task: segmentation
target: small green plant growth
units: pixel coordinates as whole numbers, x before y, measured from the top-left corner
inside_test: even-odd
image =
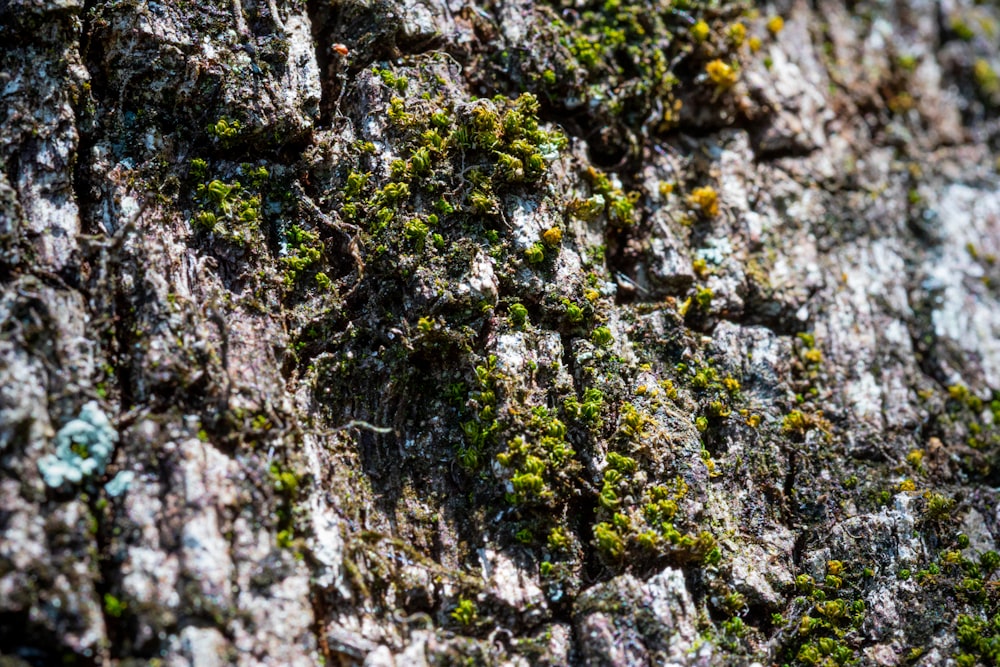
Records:
[[[583,322],[585,317],[585,310],[568,299],[563,299],[566,320],[571,324],[575,325]]]
[[[621,411],[620,431],[627,439],[637,440],[642,438],[644,427],[651,422],[650,417],[637,409],[633,404],[627,402],[622,404]]]
[[[461,427],[464,435],[464,444],[458,449],[457,457],[462,466],[469,471],[477,470],[485,460],[487,450],[491,447],[500,428],[497,418],[496,408],[497,402],[497,392],[501,378],[496,364],[497,358],[491,354],[482,364],[475,367],[476,389],[468,394],[468,403],[473,411],[472,418],[462,423]],[[526,485],[529,480],[522,480]]]
[[[293,513],[301,482],[297,475],[291,470],[274,460],[269,467],[269,472],[275,491],[279,498],[279,502],[275,513],[277,520],[277,526],[276,543],[279,548],[288,549],[296,547]]]
[[[530,528],[525,527],[518,530],[514,535],[515,540],[521,544],[530,545],[534,542],[534,533]]]
[[[625,553],[625,545],[621,536],[615,526],[609,523],[602,522],[594,525],[594,539],[597,547],[605,558],[613,562],[619,561]],[[616,515],[620,517],[623,515]]]
[[[540,243],[535,243],[528,247],[524,252],[525,260],[530,264],[539,264],[545,261],[545,248],[543,244],[539,242]]]
[[[858,659],[854,646],[849,637],[860,629],[866,618],[866,609],[858,583],[864,576],[863,571],[837,559],[827,562],[826,575],[822,584],[816,583],[810,575],[800,574],[796,579],[796,588],[801,597],[793,604],[793,614],[791,618],[781,617],[782,625],[796,624],[796,633],[785,633],[786,640],[780,655],[795,665],[819,665],[828,666],[856,664]]]
[[[745,603],[740,593],[731,593],[726,595],[723,601],[723,607],[730,617],[723,621],[721,625],[722,629],[722,637],[723,645],[731,651],[739,651],[741,648],[741,639],[746,635],[747,627],[740,616],[736,615],[737,611],[730,611],[735,605],[737,609],[741,609],[745,607]]]
[[[209,124],[206,130],[209,135],[224,148],[228,148],[234,145],[240,135],[242,128],[241,124],[238,120],[234,120],[223,117],[213,123]]]
[[[782,428],[783,432],[798,439],[803,439],[808,432],[816,430],[828,435],[831,431],[832,425],[822,416],[822,412],[812,413],[805,413],[799,410],[793,410],[784,417],[782,423]]]
[[[955,505],[955,500],[937,492],[928,492],[924,495],[923,518],[931,522],[944,522],[951,518]]]
[[[476,622],[478,615],[478,611],[475,604],[471,600],[464,598],[460,598],[455,608],[450,614],[451,618],[460,626],[467,628],[471,626]]]
[[[448,255],[471,241],[489,248],[491,256],[502,261],[510,261],[511,241],[506,238],[501,209],[503,198],[513,193],[537,192],[537,188],[526,189],[546,177],[549,163],[557,158],[567,139],[560,133],[542,128],[538,117],[539,103],[529,92],[512,99],[499,97],[458,104],[433,77],[419,70],[408,70],[406,77],[392,67],[379,66],[373,72],[388,89],[386,113],[390,126],[386,149],[397,156],[389,162],[388,176],[366,152],[355,155],[336,200],[343,220],[362,229],[362,255],[374,255],[384,261],[378,268],[407,276],[418,270],[446,275],[455,262]],[[554,227],[524,251],[521,261],[529,265],[540,265],[557,252],[562,231]]]
[[[591,341],[596,345],[600,347],[606,347],[610,346],[614,339],[609,328],[605,326],[601,326],[594,329],[591,334]]]
[[[523,327],[528,321],[528,312],[526,307],[520,303],[514,303],[509,306],[508,310],[508,314],[511,324],[516,327]]]
[[[207,161],[201,158],[193,158],[191,162],[189,170],[189,178],[196,182],[201,182],[206,180],[208,175],[208,165]]]
[[[269,472],[273,481],[275,490],[279,493],[288,497],[294,498],[298,491],[300,484],[298,477],[291,471],[283,467],[277,462],[272,462],[269,469]]]
[[[126,612],[128,607],[127,603],[110,593],[104,593],[104,610],[106,615],[118,619]]]
[[[589,428],[599,429],[601,425],[601,414],[604,403],[604,394],[597,388],[587,388],[584,393],[582,401],[573,396],[567,398],[564,402],[564,410],[569,418],[584,422]]]
[[[241,165],[240,171],[250,184],[250,190],[245,189],[240,181],[227,182],[217,179],[197,183],[194,200],[202,207],[192,216],[191,223],[193,227],[241,247],[263,245],[263,236],[260,227],[262,221],[261,204],[261,193],[270,175],[264,167],[255,168],[250,165]],[[192,163],[190,173],[192,177],[207,178],[207,162],[196,158]]]
[[[609,224],[618,227],[627,227],[633,225],[636,221],[635,205],[641,197],[640,193],[636,191],[626,193],[603,172],[589,166],[585,173],[593,194],[589,199],[571,202],[569,209],[575,216],[585,220],[592,220],[602,213],[606,213]]]
[[[678,306],[678,314],[688,322],[692,324],[705,321],[711,313],[714,296],[714,291],[710,288],[703,286],[695,288],[695,292]]]
[[[960,614],[956,620],[956,636],[962,652],[956,656],[957,664],[970,667],[977,664],[984,664],[993,666],[1000,665],[1000,613],[996,613],[987,619],[969,614]]]
[[[285,268],[284,278],[286,286],[290,287],[294,285],[300,276],[317,265],[323,255],[323,245],[317,232],[304,229],[297,225],[292,225],[285,233],[284,256],[280,259]]]
[[[524,507],[552,507],[565,501],[573,486],[573,475],[579,466],[574,451],[566,438],[567,430],[564,423],[542,405],[532,409],[531,415],[525,427],[525,435],[513,438],[508,442],[506,450],[496,456],[497,461],[503,469],[510,471],[509,485],[512,491],[507,494],[507,500],[512,504]]]
[[[279,530],[276,537],[276,543],[279,548],[284,549],[289,549],[294,546],[295,540],[294,531],[290,528]]]
[[[995,104],[1000,104],[1000,76],[987,59],[980,58],[975,63],[973,67],[973,77],[981,97],[988,102]]]
[[[688,492],[688,486],[679,475],[670,485],[650,485],[642,481],[640,460],[617,451],[607,453],[598,500],[598,525],[602,525],[603,539],[596,542],[609,564],[618,564],[621,554],[630,553],[640,558],[659,557],[680,565],[694,563],[717,565],[722,559],[713,534],[698,528],[683,516],[682,502]],[[641,447],[645,430],[653,425],[653,418],[626,402],[621,409],[621,421],[616,441],[629,448]],[[686,524],[695,530],[686,531],[680,527]],[[622,543],[618,547],[615,537]],[[598,534],[595,525],[595,539]]]
[[[680,364],[674,368],[679,373],[681,381],[686,383],[698,400],[698,409],[695,419],[695,427],[702,433],[709,431],[713,426],[719,426],[732,416],[742,399],[740,381],[729,375],[722,378],[710,359],[703,362]],[[745,409],[738,412],[744,417],[747,424],[759,424],[759,418],[752,415]],[[677,393],[671,382],[673,399],[676,400]]]
[[[965,442],[968,446],[981,452],[977,462],[971,457],[965,457],[962,462],[966,472],[974,477],[989,475],[996,465],[1000,451],[1000,391],[984,397],[977,394],[964,385],[956,384],[947,388],[946,414],[942,415],[940,420],[945,430],[945,437],[952,440]]]
[[[565,528],[558,526],[551,529],[547,538],[547,546],[550,551],[556,554],[564,554],[569,552],[572,545],[571,540]]]
[[[712,301],[714,297],[714,291],[706,287],[702,287],[697,290],[695,294],[694,301],[700,311],[706,313],[711,309]]]
[[[380,78],[383,83],[393,90],[399,93],[406,93],[408,86],[408,79],[404,76],[397,76],[392,70],[387,68],[383,69],[375,67],[372,72]]]
[[[961,16],[956,16],[951,19],[950,26],[951,32],[959,39],[963,41],[972,41],[975,37],[975,32]]]
[[[699,67],[712,57],[722,57],[734,63],[746,34],[746,27],[736,22],[746,7],[731,3],[670,3],[654,5],[633,2],[585,0],[575,4],[572,24],[556,18],[550,29],[558,38],[559,44],[539,44],[539,57],[532,60],[533,76],[541,90],[564,97],[586,91],[595,123],[640,128],[647,132],[663,132],[675,126],[680,120],[681,105],[674,94],[680,81],[671,70],[673,63],[695,61]],[[565,4],[552,3],[559,10]]]

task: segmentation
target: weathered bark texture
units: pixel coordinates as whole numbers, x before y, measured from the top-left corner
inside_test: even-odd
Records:
[[[0,0],[0,665],[436,665],[997,664],[1000,659],[1000,460],[1000,6],[971,0],[788,1],[754,7],[729,0],[466,2],[437,0]]]

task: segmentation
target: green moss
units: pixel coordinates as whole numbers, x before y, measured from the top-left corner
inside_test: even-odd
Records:
[[[284,468],[277,462],[272,462],[269,471],[273,481],[275,490],[290,497],[295,497],[300,486],[300,482],[296,474],[290,470]]]
[[[515,303],[508,307],[508,313],[511,323],[515,326],[524,326],[528,320],[528,312],[526,307],[519,303]]]
[[[285,268],[285,284],[291,287],[303,273],[319,264],[323,253],[324,247],[320,240],[317,232],[304,229],[297,225],[292,225],[285,233],[286,255],[280,259]]]
[[[128,607],[127,603],[121,600],[110,593],[104,593],[104,608],[105,614],[116,619],[121,617],[126,612]]]
[[[745,27],[735,21],[744,7],[734,3],[645,4],[618,0],[590,0],[580,3],[552,2],[557,13],[565,9],[572,9],[572,25],[553,17],[531,55],[517,59],[529,68],[527,80],[541,86],[540,94],[552,94],[556,102],[569,97],[590,98],[588,109],[594,126],[616,127],[610,134],[619,134],[618,128],[666,130],[678,124],[680,107],[673,94],[679,80],[671,70],[671,63],[695,61],[697,66],[711,55],[732,55],[743,42]],[[698,85],[693,79],[686,82]]]
[[[625,548],[624,543],[616,528],[612,524],[602,522],[594,526],[594,537],[596,546],[605,557],[613,561],[619,560],[624,554]]]
[[[604,403],[604,395],[599,389],[593,388],[588,388],[585,391],[581,402],[574,396],[567,398],[564,402],[564,409],[567,415],[574,419],[580,420],[586,423],[592,428],[598,428],[601,422],[601,413]]]
[[[460,598],[459,602],[450,614],[451,618],[459,625],[463,627],[467,627],[471,626],[476,622],[478,615],[478,611],[475,604],[471,600],[464,598]]]
[[[208,170],[208,164],[205,159],[195,158],[191,160],[189,173],[189,177],[194,180],[199,182],[207,180]]]
[[[362,193],[371,174],[365,173],[351,172],[346,179],[346,184],[343,193],[344,201],[350,201],[357,197]]]
[[[825,433],[829,433],[830,429],[830,425],[828,421],[823,418],[821,414],[808,414],[798,410],[793,410],[783,418],[782,425],[782,430],[787,434],[802,437],[810,431],[819,429]]]
[[[988,665],[1000,665],[1000,614],[994,615],[989,621],[966,614],[960,614],[956,620],[956,637],[964,653],[956,657],[960,664],[975,664],[976,659]]]
[[[495,356],[491,355],[483,363],[475,367],[475,372],[478,389],[469,392],[468,401],[474,411],[471,419],[462,423],[461,428],[465,438],[464,446],[460,447],[457,453],[458,460],[467,470],[477,470],[485,459],[486,451],[491,447],[500,428],[496,418],[496,393],[500,379]]]
[[[975,32],[966,22],[962,17],[955,16],[950,23],[950,28],[953,34],[959,39],[963,41],[971,41],[975,36]]]
[[[242,125],[238,120],[234,120],[223,117],[206,127],[207,134],[224,147],[228,148],[235,144],[242,130]]]
[[[568,553],[571,545],[571,541],[565,528],[561,526],[557,526],[551,529],[547,537],[547,547],[554,553]]]
[[[634,458],[621,455],[613,451],[608,453],[606,460],[608,467],[621,475],[626,475],[634,473],[637,469],[637,464]]]
[[[973,77],[975,82],[982,97],[995,102],[1000,101],[1000,76],[988,61],[984,59],[978,59],[973,66]]]
[[[633,191],[626,194],[620,187],[616,187],[606,173],[592,167],[587,168],[585,175],[591,186],[593,196],[585,200],[577,200],[570,205],[571,212],[582,219],[589,220],[596,219],[602,212],[606,214],[608,223],[617,227],[627,227],[632,225],[636,222],[635,213],[635,205],[641,197],[639,192]]]
[[[931,521],[940,521],[950,517],[953,511],[955,504],[954,500],[936,492],[931,492],[925,498],[924,512],[924,517]]]
[[[531,264],[541,264],[545,259],[545,248],[543,244],[538,242],[530,246],[524,251],[524,255],[527,262]]]
[[[261,228],[262,216],[262,194],[269,177],[268,169],[243,163],[237,171],[249,184],[245,189],[240,181],[227,182],[217,178],[208,181],[208,164],[205,160],[197,158],[192,160],[189,177],[198,182],[195,189],[195,201],[201,208],[192,215],[191,222],[192,227],[213,237],[241,247],[260,248],[265,244]]]
[[[563,299],[563,303],[565,308],[565,316],[567,321],[572,324],[578,324],[584,321],[585,313],[583,308],[567,299]]]
[[[714,297],[714,294],[712,290],[708,288],[700,288],[695,295],[695,301],[698,307],[703,311],[708,311],[711,307],[712,301]]]
[[[614,340],[609,328],[604,326],[596,327],[591,334],[591,341],[596,345],[603,347],[609,346]]]
[[[277,533],[276,540],[277,546],[282,549],[289,549],[293,547],[295,542],[294,533],[291,529],[282,529]]]

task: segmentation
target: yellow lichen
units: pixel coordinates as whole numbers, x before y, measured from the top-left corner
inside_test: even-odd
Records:
[[[692,206],[696,208],[704,215],[708,217],[715,217],[719,214],[718,196],[715,190],[709,186],[702,186],[694,189],[688,197],[688,201]]]
[[[727,36],[730,42],[737,48],[743,44],[746,36],[746,27],[741,23],[734,23],[727,28]]]
[[[726,90],[735,85],[739,77],[739,73],[735,68],[719,59],[709,62],[706,66],[706,72],[708,76],[716,85],[719,90]]]
[[[776,36],[783,30],[784,26],[784,19],[780,16],[774,16],[768,20],[766,26],[768,30],[772,35]]]
[[[545,243],[550,246],[556,246],[561,242],[562,236],[562,231],[557,227],[553,227],[543,232],[542,237]]]
[[[681,100],[677,99],[671,103],[669,102],[664,105],[664,110],[661,122],[661,129],[665,130],[673,127],[678,123],[681,109],[683,105]]]
[[[985,95],[990,96],[1000,95],[1000,76],[991,66],[989,62],[984,59],[978,59],[974,65],[973,72],[975,80],[980,89]]]
[[[691,37],[697,42],[704,42],[708,37],[710,33],[710,26],[704,21],[698,21],[691,27]]]

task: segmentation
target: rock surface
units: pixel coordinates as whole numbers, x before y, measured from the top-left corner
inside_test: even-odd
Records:
[[[0,3],[0,564],[0,665],[439,665],[1000,664],[1000,268],[1000,8],[971,0],[876,2],[512,2],[466,4],[436,0],[14,1]]]

